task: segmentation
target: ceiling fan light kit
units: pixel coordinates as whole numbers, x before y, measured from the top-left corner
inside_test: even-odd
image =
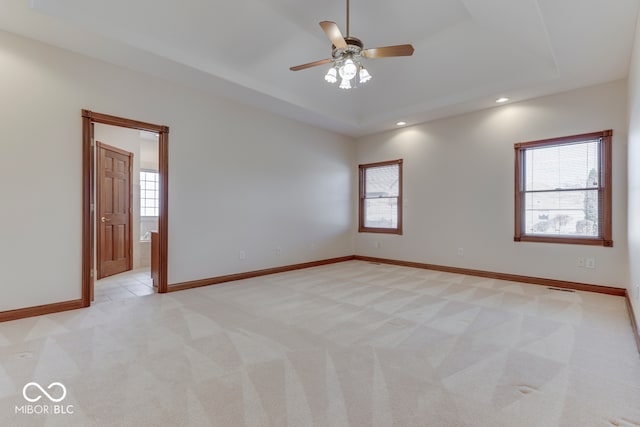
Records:
[[[341,77],[341,83],[339,87],[343,89],[348,89],[355,87],[359,84],[365,83],[371,79],[371,76],[358,59],[355,60],[349,57],[343,61],[336,61],[335,65],[326,72],[325,79],[326,81],[332,84],[337,82],[337,76]]]
[[[297,71],[329,63],[333,64],[324,77],[325,81],[331,84],[337,83],[339,77],[341,81],[339,88],[344,89],[351,89],[371,80],[372,76],[362,63],[362,58],[378,58],[400,56],[411,56],[414,51],[413,45],[408,44],[369,49],[363,49],[363,41],[349,35],[349,0],[347,0],[347,37],[343,36],[336,23],[331,21],[323,21],[319,24],[332,43],[332,56],[333,57],[289,68],[293,71]]]

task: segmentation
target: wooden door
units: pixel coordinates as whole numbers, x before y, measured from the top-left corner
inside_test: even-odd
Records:
[[[131,179],[132,153],[97,142],[96,163],[97,223],[97,278],[99,279],[132,269],[131,206]]]

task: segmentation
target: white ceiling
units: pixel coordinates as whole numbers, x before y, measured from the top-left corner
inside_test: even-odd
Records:
[[[345,0],[235,0],[231,1],[193,0],[172,1],[146,0],[0,0],[0,28],[45,42],[179,82],[351,136],[360,136],[392,128],[397,120],[416,123],[493,106],[496,97],[507,96],[516,101],[626,77],[634,36],[639,0],[351,0],[350,33],[364,41],[365,48],[410,43],[416,48],[413,57],[370,59],[365,64],[374,78],[362,88],[346,91],[323,81],[328,65],[291,73],[288,67],[330,57],[331,45],[317,23],[333,19],[346,34]]]

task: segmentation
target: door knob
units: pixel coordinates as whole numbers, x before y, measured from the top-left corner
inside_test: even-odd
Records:
[[[108,218],[107,218],[103,216],[102,218],[101,216],[101,221],[102,223],[112,220]]]

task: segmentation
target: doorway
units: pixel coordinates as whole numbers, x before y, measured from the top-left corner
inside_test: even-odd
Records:
[[[101,232],[100,227],[94,228],[97,217],[101,225],[103,216],[105,224],[115,219],[100,212],[100,201],[96,202],[96,181],[100,172],[96,168],[96,150],[100,151],[95,136],[95,124],[102,124],[157,134],[158,157],[157,172],[157,237],[155,245],[156,269],[153,282],[159,293],[167,293],[167,287],[168,222],[167,218],[168,180],[168,127],[97,113],[87,110],[82,110],[83,144],[82,154],[83,160],[83,216],[82,225],[82,296],[83,306],[89,306],[93,300],[95,281],[98,276],[96,252],[96,234]],[[132,260],[131,251],[128,259],[121,257],[115,268],[120,269],[126,263],[131,268]],[[121,236],[131,235],[131,223],[128,228],[122,226],[119,231]],[[119,254],[124,255],[126,251],[122,250]]]

